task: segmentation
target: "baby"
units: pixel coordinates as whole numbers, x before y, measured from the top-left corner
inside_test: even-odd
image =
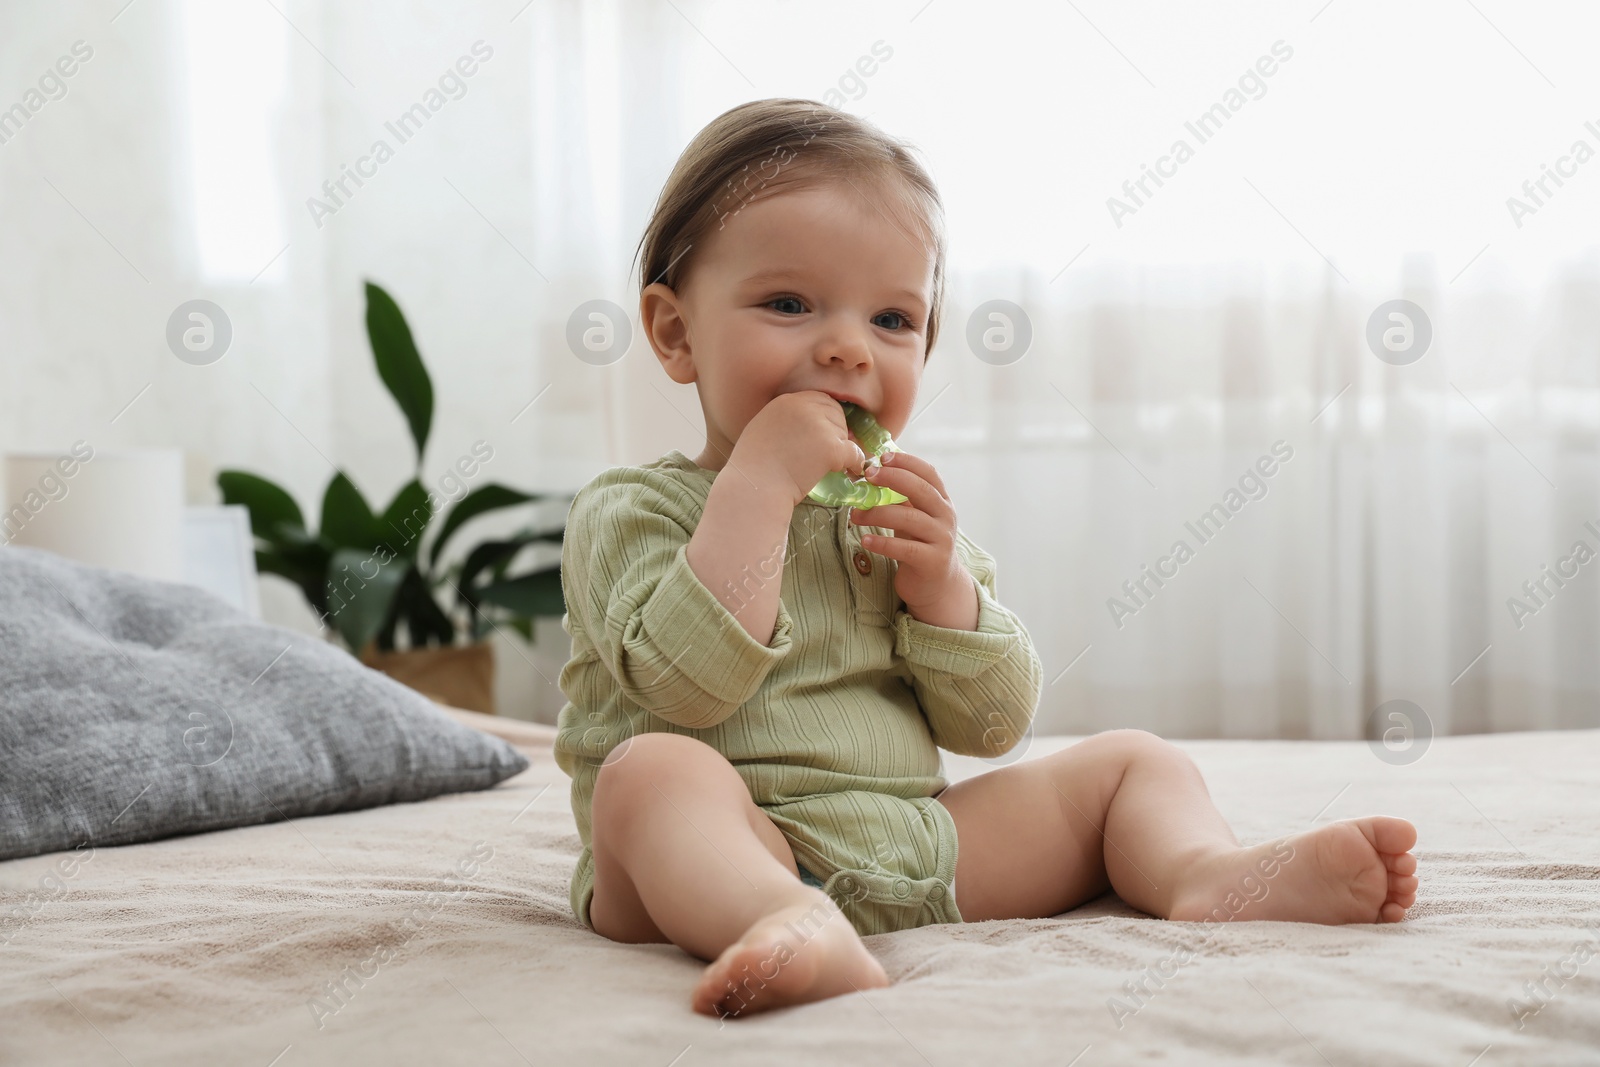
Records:
[[[1415,828],[1401,818],[1373,817],[1334,823],[1273,842],[1241,847],[1187,755],[1150,733],[1120,729],[950,785],[938,751],[993,758],[1013,749],[1030,725],[1042,686],[1042,666],[1023,623],[996,600],[995,561],[962,532],[942,476],[925,458],[899,451],[869,470],[840,402],[863,406],[893,436],[906,429],[940,322],[945,250],[941,204],[930,177],[902,145],[862,120],[808,100],[761,100],[729,110],[700,131],[675,165],[641,242],[641,328],[669,377],[696,386],[706,425],[703,451],[605,471],[578,492],[569,516],[561,570],[573,653],[559,680],[566,696],[556,745],[583,845],[570,892],[578,921],[619,943],[669,942],[710,963],[692,993],[694,1010],[726,1017],[890,984],[861,937],[934,923],[1056,916],[1107,891],[1158,918],[1366,923],[1400,921],[1416,898]],[[866,511],[816,504],[807,492],[833,470],[866,477],[908,499]]]

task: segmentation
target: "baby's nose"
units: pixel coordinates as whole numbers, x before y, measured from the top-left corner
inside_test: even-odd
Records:
[[[871,349],[865,333],[848,327],[843,327],[829,332],[828,336],[819,343],[817,351],[818,358],[825,361],[838,359],[853,365],[869,362],[871,358]]]

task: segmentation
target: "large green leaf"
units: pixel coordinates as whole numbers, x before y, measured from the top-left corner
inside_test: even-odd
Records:
[[[457,503],[446,516],[429,552],[429,565],[436,567],[443,548],[454,532],[471,519],[487,512],[541,499],[541,497],[521,492],[496,483],[490,483],[470,492]]]
[[[367,302],[365,322],[379,375],[407,419],[416,445],[417,463],[419,467],[430,431],[433,408],[433,391],[430,378],[417,350],[407,323],[398,306],[385,290],[369,281],[365,283]]]
[[[384,530],[360,492],[343,472],[337,472],[325,491],[321,517],[321,536],[334,547],[358,549],[369,552],[384,540]]]
[[[501,621],[495,621],[485,614],[474,615],[471,631],[472,641],[482,640],[498,630],[508,628],[520,634],[529,645],[537,643],[533,619],[522,617],[508,617]]]
[[[480,603],[502,607],[520,616],[539,616],[562,615],[566,610],[561,588],[559,567],[508,579],[472,591]]]
[[[279,522],[275,527],[272,539],[274,551],[292,562],[320,572],[326,571],[332,547],[320,537],[302,528]]]
[[[334,551],[327,575],[328,601],[334,624],[352,652],[359,654],[369,641],[376,637],[391,612],[397,593],[408,574],[414,573],[414,565],[409,559],[395,559],[383,565],[371,549],[343,548]]]
[[[396,612],[406,621],[411,647],[419,648],[434,644],[446,646],[454,644],[456,630],[454,624],[439,606],[429,585],[414,565],[401,590]]]
[[[523,531],[506,540],[486,541],[476,546],[464,560],[456,583],[462,599],[471,609],[476,610],[476,603],[472,591],[477,578],[485,571],[492,569],[496,576],[503,571],[503,567],[525,546],[541,542],[562,542],[564,530],[546,532]]]
[[[320,566],[298,561],[279,551],[264,551],[258,550],[255,554],[257,572],[261,574],[275,574],[295,583],[301,590],[311,607],[321,616],[327,613],[326,589],[326,558]]]
[[[475,608],[475,601],[470,594],[475,581],[484,570],[502,565],[511,560],[532,538],[524,533],[508,540],[487,541],[475,546],[463,562],[456,583],[463,602]]]
[[[293,499],[286,491],[267,479],[240,470],[223,470],[216,477],[225,504],[241,504],[248,507],[253,534],[267,541],[275,541],[275,525],[282,523],[303,529],[305,525],[302,513]]]
[[[386,509],[381,521],[385,540],[395,553],[409,559],[416,558],[424,534],[433,516],[428,500],[428,492],[419,481],[414,479],[401,488]]]

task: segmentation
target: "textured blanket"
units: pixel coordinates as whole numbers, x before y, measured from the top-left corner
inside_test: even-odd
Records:
[[[0,864],[0,908],[25,912],[0,950],[0,1063],[338,1065],[371,1063],[860,1064],[1118,1064],[1497,1065],[1595,1063],[1600,1042],[1600,789],[1600,731],[1440,738],[1417,764],[1390,767],[1360,743],[1187,741],[1219,805],[1248,843],[1331,819],[1382,811],[1408,816],[1419,825],[1422,888],[1409,920],[1396,925],[1335,927],[1270,922],[1191,924],[1156,921],[1107,897],[1056,918],[934,926],[867,939],[894,983],[890,988],[724,1022],[690,1012],[688,994],[703,965],[671,945],[616,945],[578,926],[568,911],[567,882],[579,849],[564,776],[550,758],[551,729],[463,714],[459,718],[501,733],[531,759],[530,769],[492,789],[366,810]],[[978,762],[947,756],[952,778],[988,769]],[[1071,738],[1036,738],[1028,759],[1070,743]]]

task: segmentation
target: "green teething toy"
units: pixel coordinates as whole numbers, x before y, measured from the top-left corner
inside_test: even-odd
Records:
[[[908,498],[892,489],[860,479],[853,479],[842,471],[833,471],[823,477],[808,495],[809,499],[830,507],[849,506],[865,509],[883,505],[907,502]],[[869,466],[881,466],[879,458],[883,453],[902,451],[869,412],[848,401],[840,401],[849,427],[867,454]]]

